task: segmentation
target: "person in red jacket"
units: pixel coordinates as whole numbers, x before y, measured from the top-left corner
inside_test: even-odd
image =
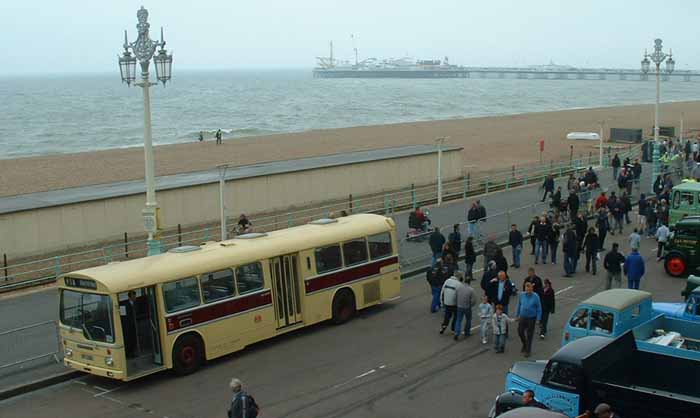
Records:
[[[601,192],[600,196],[596,199],[595,204],[595,209],[597,210],[601,208],[602,207],[607,207],[608,201],[608,199],[605,192]]]

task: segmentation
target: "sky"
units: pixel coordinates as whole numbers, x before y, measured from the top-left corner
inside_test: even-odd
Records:
[[[700,2],[691,0],[638,1],[616,0],[430,0],[206,0],[94,1],[73,0],[11,1],[0,1],[0,14],[4,22],[0,32],[3,48],[0,58],[0,74],[111,72],[117,70],[116,57],[122,51],[123,31],[127,28],[131,42],[136,38],[136,12],[142,4],[149,10],[152,38],[163,25],[168,49],[174,50],[174,69],[246,69],[313,68],[316,56],[328,56],[328,42],[334,40],[336,58],[353,58],[353,34],[360,59],[410,56],[421,59],[439,59],[448,55],[451,63],[470,66],[521,66],[553,63],[583,67],[638,68],[645,48],[653,49],[653,38],[661,37],[665,48],[672,48],[677,69],[700,69],[696,21],[700,14]]]

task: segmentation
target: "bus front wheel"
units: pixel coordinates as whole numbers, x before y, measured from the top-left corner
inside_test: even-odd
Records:
[[[201,365],[204,354],[203,349],[203,343],[199,337],[191,334],[179,337],[173,349],[173,368],[178,375],[187,375],[196,371]]]
[[[341,324],[346,322],[355,314],[356,308],[354,293],[348,289],[340,289],[334,297],[332,307],[332,320],[334,324]]]

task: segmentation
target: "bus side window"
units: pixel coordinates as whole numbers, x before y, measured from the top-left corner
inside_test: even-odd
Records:
[[[340,247],[338,244],[315,249],[316,270],[318,274],[342,268],[342,263]]]
[[[195,277],[191,277],[163,284],[162,289],[167,312],[173,312],[197,306],[200,304],[200,297],[198,281]]]
[[[233,271],[229,269],[205,273],[200,276],[200,278],[202,291],[205,303],[211,302],[217,300],[231,296],[235,294],[233,275]]]
[[[236,268],[236,280],[238,291],[240,295],[262,289],[264,285],[264,281],[262,267],[260,262],[255,262],[249,264],[243,265]]]
[[[392,254],[392,248],[391,235],[389,232],[373,235],[368,237],[369,247],[370,256],[372,260],[388,256]]]
[[[345,266],[349,266],[358,264],[366,262],[368,258],[367,251],[367,246],[366,242],[364,238],[360,238],[355,240],[349,241],[343,243],[343,254]]]

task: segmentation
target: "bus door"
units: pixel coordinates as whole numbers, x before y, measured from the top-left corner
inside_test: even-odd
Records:
[[[298,323],[302,321],[301,299],[300,295],[299,276],[297,264],[298,255],[284,255],[270,260],[270,269],[272,278],[274,302],[277,326],[281,328]]]
[[[155,368],[161,368],[163,363],[158,318],[158,314],[155,285],[119,294],[120,316],[123,333],[127,364],[127,375],[132,376],[146,372]]]

